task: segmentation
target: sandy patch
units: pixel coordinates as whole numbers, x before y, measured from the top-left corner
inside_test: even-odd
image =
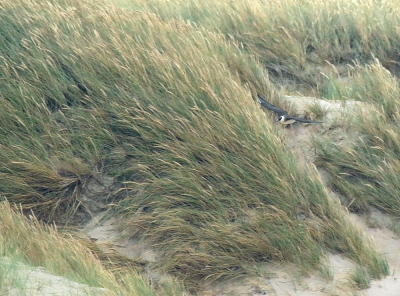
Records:
[[[165,273],[160,272],[157,268],[157,263],[160,259],[161,255],[154,251],[145,240],[137,238],[125,238],[117,228],[117,223],[116,219],[112,218],[105,221],[101,221],[102,216],[101,215],[95,217],[88,223],[84,226],[83,231],[104,251],[110,250],[115,251],[122,255],[139,263],[144,267],[144,271],[147,278],[155,282],[160,283],[171,281],[171,276]]]
[[[317,296],[340,295],[347,295],[352,289],[351,283],[348,279],[348,275],[355,266],[353,262],[339,255],[328,254],[326,265],[329,269],[329,279],[323,277],[327,272],[315,271],[306,276],[300,272],[296,266],[287,263],[283,264],[279,264],[269,263],[259,268],[259,273],[264,275],[259,277],[252,277],[216,284],[208,288],[202,295],[207,296],[226,296],[230,295],[241,296],[259,296],[263,295],[286,296],[304,296],[313,295]]]
[[[123,238],[121,233],[117,229],[117,224],[114,218],[101,222],[101,215],[93,218],[83,229],[84,232],[100,246],[110,248],[129,258],[135,259],[145,264],[157,262],[159,257],[157,253],[155,253],[145,241],[138,239],[133,239]]]
[[[389,263],[390,269],[390,275],[383,279],[379,280],[373,280],[371,283],[371,287],[363,291],[365,296],[374,296],[378,295],[383,296],[400,296],[400,242],[399,237],[388,228],[391,227],[392,221],[392,217],[375,209],[371,208],[371,214],[368,216],[362,216],[351,214],[352,217],[356,223],[366,234],[372,238],[376,246],[386,257]]]

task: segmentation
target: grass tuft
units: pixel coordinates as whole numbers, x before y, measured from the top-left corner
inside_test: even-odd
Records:
[[[133,269],[123,268],[118,271],[114,268],[109,268],[113,273],[106,269],[92,251],[73,238],[69,235],[62,235],[54,227],[45,225],[38,221],[34,216],[26,217],[12,209],[9,203],[3,201],[0,205],[0,276],[1,280],[0,289],[3,293],[10,291],[17,291],[21,295],[30,295],[29,289],[33,286],[46,288],[48,285],[57,285],[49,279],[51,275],[57,275],[82,284],[82,290],[86,291],[87,295],[97,295],[104,292],[110,295],[148,295],[156,295],[154,290],[150,287],[149,283],[136,273]],[[48,278],[38,273],[48,272]],[[180,295],[180,293],[171,293],[166,295]],[[32,271],[24,272],[31,267]],[[103,288],[107,290],[100,290],[95,288]],[[32,276],[35,272],[39,275]],[[70,283],[72,290],[73,283]],[[64,284],[68,286],[68,281]]]

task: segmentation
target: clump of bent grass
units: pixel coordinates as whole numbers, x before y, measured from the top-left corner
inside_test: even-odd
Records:
[[[384,211],[398,216],[400,213],[400,205],[397,194],[400,190],[398,176],[400,165],[398,158],[400,143],[398,136],[399,131],[397,127],[389,123],[384,123],[384,118],[376,118],[366,120],[360,119],[358,124],[362,133],[361,137],[355,141],[354,146],[345,149],[333,143],[320,142],[317,149],[319,154],[318,163],[327,169],[331,176],[332,186],[346,197],[346,203],[352,211],[368,211],[368,205],[372,205]]]
[[[359,266],[358,266],[354,272],[350,275],[350,279],[361,289],[366,289],[370,287],[370,283],[371,279],[369,276],[368,272],[363,268]]]
[[[382,65],[378,59],[374,59],[373,63],[363,66],[357,64],[353,67],[352,67],[345,80],[336,75],[334,76],[330,76],[320,88],[320,95],[328,99],[343,100],[355,100],[374,104],[378,106],[389,120],[393,120],[395,113],[398,113],[398,105],[396,101],[400,94],[400,89],[396,78],[385,68]]]
[[[300,167],[274,134],[250,96],[249,89],[272,98],[274,91],[260,65],[232,43],[226,42],[222,36],[180,21],[164,21],[152,14],[120,11],[115,8],[70,0],[61,4],[21,2],[3,1],[1,14],[8,15],[9,27],[18,42],[18,56],[13,55],[14,49],[5,52],[9,59],[0,64],[5,73],[1,83],[5,90],[1,97],[10,112],[5,118],[2,133],[2,175],[13,192],[7,198],[20,197],[26,189],[36,199],[28,205],[35,211],[46,205],[57,207],[64,180],[58,181],[58,162],[51,159],[62,159],[66,168],[74,168],[74,180],[84,180],[99,169],[113,176],[125,186],[109,199],[117,213],[122,215],[120,228],[128,236],[143,235],[164,253],[159,266],[191,282],[231,277],[249,272],[246,267],[249,263],[270,260],[290,260],[296,262],[306,270],[316,266],[326,245],[349,256],[369,269],[375,278],[387,273],[385,261],[365,237],[330,200],[320,181],[310,169]],[[299,224],[297,218],[299,212],[304,214],[312,223]],[[22,188],[18,187],[26,174],[32,182]],[[24,205],[23,198],[12,201]],[[13,163],[26,165],[13,169]],[[17,79],[20,88],[12,87]],[[35,188],[36,181],[44,186]],[[23,137],[18,133],[21,128],[24,132]],[[54,181],[56,188],[48,187]]]
[[[333,281],[334,277],[334,271],[331,264],[330,260],[327,257],[323,259],[319,268],[320,274],[327,282],[329,282]]]
[[[33,266],[39,266],[44,267],[46,271],[94,287],[102,287],[108,289],[111,294],[120,295],[121,292],[131,295],[155,295],[148,283],[134,272],[124,269],[124,275],[129,274],[131,280],[125,279],[123,285],[117,282],[118,273],[114,274],[106,270],[92,252],[70,236],[63,237],[54,227],[42,225],[34,216],[27,218],[21,214],[11,209],[10,205],[6,202],[1,202],[0,207],[0,257],[6,257],[12,264],[7,268],[14,271],[16,262],[25,262]],[[5,282],[3,280],[0,289],[13,288],[19,288],[23,290],[23,283],[19,282],[24,279],[16,277],[7,277]],[[8,267],[2,263],[3,269]],[[39,287],[41,283],[37,283]]]
[[[329,106],[323,106],[320,102],[316,101],[309,103],[305,106],[305,116],[309,116],[309,114],[313,114],[311,116],[312,119],[319,119],[325,116],[329,111]]]
[[[376,61],[372,66],[360,67],[349,82],[346,89],[348,93],[358,93],[365,102],[375,104],[380,111],[375,114],[366,116],[356,113],[354,123],[360,134],[351,147],[345,148],[331,142],[317,142],[318,158],[318,164],[325,167],[330,174],[333,187],[344,195],[346,199],[346,204],[352,211],[368,211],[368,205],[372,205],[386,212],[399,215],[400,204],[397,194],[400,190],[398,177],[400,165],[398,158],[400,151],[399,127],[393,123],[399,121],[399,106],[398,99],[400,92],[396,79]]]

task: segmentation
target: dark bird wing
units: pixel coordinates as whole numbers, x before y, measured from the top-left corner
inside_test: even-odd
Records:
[[[279,108],[271,104],[265,100],[259,95],[257,93],[257,99],[260,104],[265,108],[274,112],[279,116],[288,115],[288,113],[282,109]]]
[[[290,116],[285,119],[293,119],[299,122],[306,123],[322,123],[324,122],[310,120],[305,118],[293,117]]]

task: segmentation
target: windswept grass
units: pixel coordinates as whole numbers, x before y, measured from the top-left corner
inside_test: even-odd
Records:
[[[399,149],[398,134],[399,131],[397,127],[390,124],[384,124],[381,119],[375,119],[362,122],[365,127],[363,136],[355,140],[354,146],[350,148],[344,149],[331,143],[323,143],[319,146],[320,162],[331,174],[332,186],[346,196],[347,202],[351,209],[356,210],[368,211],[367,205],[373,205],[389,213],[399,215],[398,180],[398,153]]]
[[[0,100],[2,104],[0,137],[0,191],[12,204],[20,204],[25,211],[32,210],[42,221],[71,222],[77,213],[88,211],[90,204],[85,198],[90,180],[106,175],[114,178],[114,186],[104,206],[113,209],[109,212],[119,218],[121,231],[129,237],[144,237],[161,253],[160,268],[185,280],[189,289],[196,289],[198,283],[251,273],[251,263],[275,260],[296,262],[305,272],[319,265],[321,256],[327,248],[342,253],[356,261],[373,279],[389,273],[387,263],[361,231],[349,222],[345,212],[330,199],[315,171],[311,167],[299,165],[251,98],[258,92],[271,101],[276,100],[277,93],[260,61],[270,69],[279,69],[309,84],[309,79],[304,74],[308,44],[300,37],[295,36],[296,26],[289,30],[275,24],[294,17],[294,2],[274,6],[270,12],[280,17],[268,24],[265,12],[273,6],[256,2],[248,9],[244,2],[229,2],[233,9],[218,17],[221,22],[217,31],[201,23],[195,25],[176,18],[167,18],[168,12],[155,14],[147,11],[127,11],[102,4],[72,0],[40,2],[20,1],[3,1],[0,5]],[[315,37],[313,52],[324,52],[324,48],[316,48],[320,37]],[[223,13],[226,3],[219,1],[215,11]],[[38,258],[40,265],[48,249],[44,249]],[[319,2],[311,11],[315,13],[324,5]],[[300,12],[311,18],[305,4]],[[203,11],[199,15],[208,15],[217,20],[217,15]],[[325,26],[324,19],[317,19],[318,26]],[[190,12],[197,12],[190,5],[196,2],[188,2]],[[198,8],[207,9],[208,2],[203,3]],[[149,2],[149,6],[141,5],[144,10],[157,2]],[[337,54],[345,45],[336,46]],[[333,46],[329,39],[324,46]],[[300,222],[298,215],[307,218]],[[266,37],[257,43],[263,33]],[[331,59],[336,59],[333,50]]]
[[[142,151],[151,149],[146,142],[166,144],[163,138],[175,139],[174,129],[160,119],[152,122],[157,128],[152,131],[142,119],[146,114],[166,117],[179,129],[180,121],[194,120],[197,116],[190,118],[197,110],[224,111],[224,116],[240,124],[245,124],[250,116],[249,109],[255,110],[247,91],[241,86],[241,81],[248,83],[249,87],[263,90],[264,95],[270,96],[273,92],[266,75],[255,62],[250,60],[231,45],[220,41],[219,35],[208,34],[206,38],[202,32],[180,23],[161,23],[157,17],[145,14],[127,13],[112,12],[87,5],[81,9],[100,10],[84,20],[75,14],[77,10],[65,4],[66,8],[35,4],[30,5],[31,10],[19,10],[19,4],[8,4],[2,13],[7,16],[18,14],[4,26],[4,43],[10,33],[17,40],[14,45],[20,49],[4,49],[2,67],[2,99],[3,103],[2,130],[4,148],[1,152],[4,194],[13,201],[23,200],[24,205],[34,208],[37,203],[41,207],[35,210],[40,218],[44,212],[47,218],[59,217],[64,209],[76,209],[83,204],[78,193],[85,189],[86,181],[109,165],[108,170],[115,174],[120,174],[119,164],[126,162],[117,153],[124,146]],[[229,115],[229,108],[246,97],[248,102],[241,116]],[[124,140],[130,131],[135,139],[135,147],[130,147]],[[133,119],[138,131],[131,131],[125,128],[126,122]],[[42,20],[46,17],[52,17],[52,27]],[[181,33],[186,30],[187,39],[182,40]],[[218,73],[218,79],[211,78],[212,73]],[[24,16],[19,23],[18,13]],[[195,63],[208,66],[200,68]],[[162,36],[155,32],[166,32]],[[181,55],[188,56],[184,61]],[[72,25],[65,26],[65,21]]]
[[[399,87],[397,78],[390,73],[388,69],[384,68],[378,59],[375,59],[372,63],[362,66],[358,64],[353,67],[348,65],[349,70],[345,78],[341,77],[338,75],[333,75],[322,84],[320,88],[320,95],[327,99],[342,100],[357,100],[375,105],[382,111],[382,115],[388,120],[394,120],[398,110]]]
[[[200,1],[193,0],[185,1],[175,0],[171,1],[159,0],[146,1],[142,0],[111,0],[121,6],[138,10],[154,12],[164,20],[175,19],[181,19],[223,34],[228,38],[232,38],[242,43],[246,50],[257,55],[273,77],[278,77],[281,83],[288,80],[296,83],[296,89],[301,89],[301,85],[310,88],[316,88],[323,80],[321,73],[328,62],[335,65],[350,63],[357,59],[363,64],[372,61],[372,54],[393,71],[397,71],[399,58],[397,49],[400,43],[398,31],[400,20],[399,14],[400,8],[397,1],[385,1],[384,5],[380,0],[362,1],[355,0],[351,1],[339,0],[321,1],[317,0],[253,1]]]
[[[43,283],[39,282],[41,277],[32,275],[35,271],[25,272],[27,268],[21,261],[30,266],[43,267],[46,272],[64,277],[82,284],[88,285],[84,290],[83,286],[81,291],[87,295],[98,295],[102,291],[96,288],[105,288],[101,295],[157,295],[150,285],[133,270],[126,269],[114,274],[104,268],[102,264],[92,252],[78,241],[70,236],[62,236],[53,226],[46,226],[38,221],[34,216],[27,218],[20,213],[13,211],[7,202],[2,202],[0,208],[0,293],[6,295],[11,291],[19,291],[20,295],[31,295],[32,291],[26,290],[27,286],[35,286],[39,287],[48,285],[49,281],[42,279]],[[164,290],[161,295],[178,295],[177,290],[168,292]],[[169,289],[173,288],[172,284]]]
[[[359,287],[362,289],[365,289],[370,287],[370,284],[371,280],[368,274],[362,267],[358,267],[355,272],[351,275],[351,278],[357,285]]]
[[[356,68],[356,72],[349,77],[349,82],[346,87],[338,85],[334,97],[341,98],[353,97],[375,105],[382,111],[371,116],[358,116],[355,123],[360,131],[360,136],[351,147],[344,148],[329,142],[322,142],[318,143],[319,157],[318,163],[326,168],[330,173],[333,188],[342,193],[347,200],[346,204],[353,210],[368,211],[368,205],[373,205],[384,211],[398,216],[400,212],[400,201],[398,194],[400,189],[399,171],[400,165],[398,157],[400,152],[399,127],[397,123],[399,119],[399,99],[400,90],[397,80],[376,61],[374,64]],[[354,79],[354,83],[350,82]]]

